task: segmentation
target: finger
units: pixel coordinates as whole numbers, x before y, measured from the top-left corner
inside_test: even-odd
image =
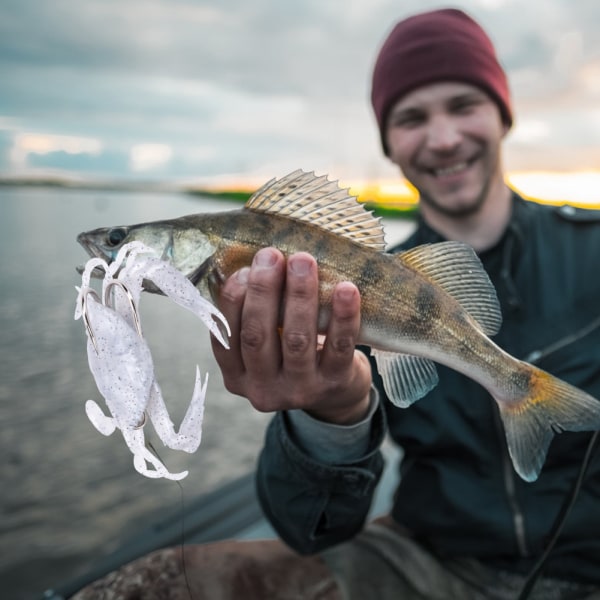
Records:
[[[318,270],[316,261],[311,255],[301,252],[288,257],[283,324],[281,339],[283,367],[286,374],[296,378],[304,376],[314,371],[316,364],[317,338],[318,294]]]
[[[269,379],[277,373],[281,360],[280,340],[278,330],[280,307],[285,278],[285,260],[281,252],[273,248],[265,248],[257,252],[250,268],[240,326],[240,350],[247,373],[252,377]]]
[[[336,378],[345,374],[351,368],[360,328],[360,294],[355,285],[350,282],[341,282],[335,287],[332,298],[332,311],[324,346],[320,358],[320,368],[323,376]]]
[[[240,332],[241,318],[247,286],[249,267],[245,267],[235,273],[227,279],[220,290],[218,306],[228,322],[231,332],[229,339],[229,350],[224,347],[211,335],[211,343],[214,356],[225,378],[236,379],[242,376],[245,370],[242,358],[240,344]]]

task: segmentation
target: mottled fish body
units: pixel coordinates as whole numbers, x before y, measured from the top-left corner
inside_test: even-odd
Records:
[[[484,386],[497,401],[503,419],[509,451],[516,471],[526,481],[536,480],[554,433],[564,430],[576,431],[600,429],[600,402],[584,392],[503,351],[488,337],[498,331],[502,321],[495,291],[472,247],[455,241],[420,246],[399,254],[386,253],[382,223],[336,183],[298,170],[259,189],[241,210],[191,215],[174,219],[121,227],[104,228],[80,234],[78,240],[90,254],[111,261],[122,245],[138,239],[182,271],[206,297],[216,297],[220,284],[235,271],[250,264],[258,249],[274,245],[287,256],[300,250],[310,253],[318,261],[320,288],[319,328],[324,332],[330,315],[332,291],[339,281],[353,281],[361,292],[361,327],[359,343],[370,346],[390,401],[405,408],[438,384],[434,361],[463,373]]]

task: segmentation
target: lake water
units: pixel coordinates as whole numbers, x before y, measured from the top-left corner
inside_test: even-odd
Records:
[[[0,470],[2,521],[0,525],[0,587],[3,597],[20,600],[40,597],[43,591],[87,571],[95,560],[113,551],[134,532],[147,527],[157,515],[170,514],[180,505],[181,491],[173,481],[146,479],[133,469],[132,456],[118,432],[107,438],[92,427],[83,410],[88,397],[103,403],[88,368],[83,322],[74,320],[75,286],[81,282],[74,266],[83,264],[88,257],[74,239],[79,232],[98,227],[177,217],[185,214],[238,208],[236,204],[180,194],[100,191],[50,188],[0,187],[0,424],[2,428]],[[269,416],[254,411],[244,399],[227,394],[211,353],[207,330],[196,318],[163,297],[143,295],[140,306],[144,330],[153,353],[157,377],[174,422],[178,426],[192,394],[196,363],[209,377],[202,443],[196,454],[170,453],[157,444],[170,471],[187,469],[191,472],[182,483],[187,500],[253,469]],[[404,238],[412,226],[404,221],[385,222],[388,243]],[[146,438],[156,441],[149,426]]]

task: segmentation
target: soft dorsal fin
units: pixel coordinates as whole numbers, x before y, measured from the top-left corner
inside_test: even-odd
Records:
[[[500,307],[495,289],[475,252],[469,245],[460,242],[450,241],[418,246],[397,255],[404,265],[416,271],[438,285],[455,298],[480,326],[486,335],[494,335],[500,328],[502,320]]]
[[[297,170],[282,178],[269,181],[255,192],[246,203],[246,208],[253,211],[276,214],[315,225],[329,232],[348,238],[353,241],[383,252],[385,248],[384,230],[380,220],[367,210],[345,189],[340,188],[337,181],[329,181],[325,175],[317,177],[314,173]]]

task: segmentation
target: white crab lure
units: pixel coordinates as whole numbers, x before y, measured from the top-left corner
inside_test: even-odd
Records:
[[[150,349],[142,334],[138,308],[144,280],[151,282],[173,301],[198,316],[221,343],[228,348],[228,344],[219,325],[230,335],[230,329],[224,316],[211,303],[204,299],[190,281],[176,268],[157,257],[154,251],[140,242],[133,242],[122,247],[115,260],[110,264],[99,258],[92,258],[86,264],[78,292],[74,319],[83,318],[87,336],[87,351],[89,366],[99,391],[104,398],[111,416],[106,416],[95,400],[87,400],[85,407],[87,416],[98,431],[107,436],[120,429],[128,447],[133,454],[134,466],[139,473],[151,478],[183,479],[189,472],[170,473],[163,463],[146,448],[143,428],[148,418],[152,423],[157,434],[166,447],[191,453],[196,451],[200,443],[208,374],[202,382],[198,366],[192,399],[177,434],[171,420],[154,373],[154,367]],[[90,286],[90,278],[93,270],[99,267],[104,271],[101,296]]]

